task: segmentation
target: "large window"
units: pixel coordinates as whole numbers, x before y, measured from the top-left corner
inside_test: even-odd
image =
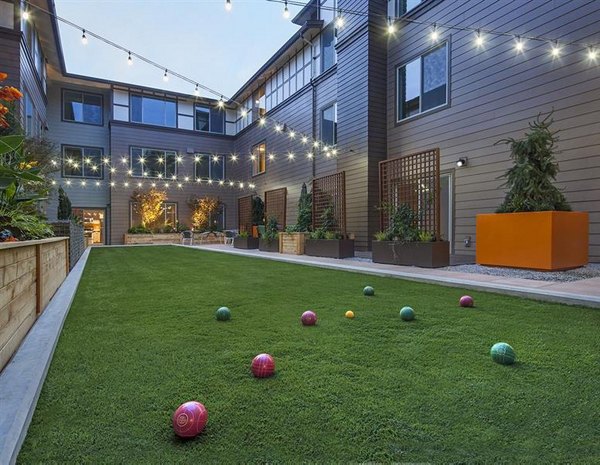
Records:
[[[331,146],[336,145],[337,143],[337,105],[335,102],[334,104],[322,110],[321,117],[321,137],[322,141]]]
[[[170,178],[177,175],[177,153],[174,151],[135,147],[131,147],[130,160],[130,169],[132,172],[132,176],[140,177],[159,178]]]
[[[266,172],[266,144],[267,143],[263,142],[256,145],[252,148],[252,176],[256,175]]]
[[[162,211],[157,220],[150,224],[144,225],[151,229],[158,228],[162,228],[166,226],[176,227],[177,221],[177,204],[172,202],[166,202],[162,204]],[[139,210],[139,206],[137,202],[130,202],[130,223],[131,227],[141,226],[141,215]]]
[[[224,133],[224,119],[225,113],[222,109],[205,106],[196,106],[195,111],[195,130],[202,131],[220,133]]]
[[[76,91],[63,90],[63,120],[73,122],[101,125],[103,124],[103,113],[102,115],[103,100],[101,95],[84,93]]]
[[[103,168],[101,158],[104,151],[100,148],[69,146],[63,146],[62,167],[63,173],[63,177],[74,177],[99,178],[103,178]]]
[[[388,16],[392,17],[401,16],[407,13],[421,4],[425,0],[388,0]]]
[[[221,155],[195,154],[195,178],[204,180],[209,179],[217,181],[224,180],[225,178],[225,156]]]
[[[131,95],[131,122],[150,124],[154,125],[170,127],[176,127],[176,102],[171,100],[137,95]]]
[[[398,68],[397,111],[397,119],[402,120],[446,104],[448,100],[448,44],[445,43],[418,58]]]
[[[321,35],[321,72],[325,72],[335,64],[337,60],[335,48],[336,40],[336,32],[335,28],[334,23],[330,23],[323,31]]]

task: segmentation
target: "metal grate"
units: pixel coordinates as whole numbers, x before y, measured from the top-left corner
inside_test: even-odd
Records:
[[[380,201],[382,206],[387,204],[396,207],[402,204],[408,204],[418,215],[418,226],[420,230],[430,232],[436,239],[440,240],[440,154],[439,147],[406,156],[380,162]],[[389,227],[389,215],[387,209],[381,208],[381,230]]]
[[[253,196],[249,195],[244,197],[238,198],[238,229],[240,232],[245,231],[252,232],[252,210]]]
[[[286,214],[287,188],[281,188],[268,191],[265,191],[265,219],[268,221],[270,217],[275,217],[279,226],[280,231],[281,230],[285,229],[286,223]]]
[[[315,179],[312,182],[312,217],[313,229],[319,229],[322,225],[322,217],[327,208],[331,206],[333,210],[334,225],[330,230],[344,234],[346,233],[345,171]]]

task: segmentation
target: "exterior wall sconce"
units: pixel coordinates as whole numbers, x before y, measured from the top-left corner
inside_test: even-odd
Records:
[[[468,162],[468,158],[466,157],[460,157],[456,163],[456,166],[460,168],[466,166]]]
[[[467,236],[464,240],[464,246],[470,249],[472,242],[471,236]]]

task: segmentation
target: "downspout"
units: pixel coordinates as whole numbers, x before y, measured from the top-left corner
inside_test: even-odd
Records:
[[[312,98],[312,139],[314,142],[317,138],[317,103],[316,86],[314,82],[314,78],[312,70],[313,68],[313,64],[315,59],[314,54],[314,44],[303,36],[301,35],[302,40],[308,44],[311,48],[311,60],[313,60],[313,63],[311,63],[311,79],[310,79]],[[313,154],[312,161],[312,177],[315,178],[316,176],[316,154]]]

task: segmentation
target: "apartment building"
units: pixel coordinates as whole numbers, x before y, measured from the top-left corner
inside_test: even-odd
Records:
[[[57,179],[81,213],[103,221],[97,242],[119,244],[126,230],[137,222],[130,197],[139,184],[168,185],[167,220],[190,224],[189,196],[218,196],[225,206],[216,221],[224,228],[237,229],[237,198],[285,187],[287,192],[286,224],[294,224],[301,183],[344,170],[346,177],[347,232],[354,234],[358,250],[369,250],[371,237],[379,228],[379,162],[432,148],[440,148],[442,175],[442,235],[451,241],[453,254],[475,254],[475,214],[494,211],[504,195],[499,177],[510,165],[508,149],[494,142],[507,137],[520,137],[534,116],[554,110],[555,127],[561,130],[559,183],[574,210],[590,211],[590,260],[600,262],[600,65],[584,60],[582,48],[566,47],[560,57],[549,57],[549,43],[529,41],[522,52],[515,53],[515,37],[491,35],[476,43],[473,31],[439,28],[435,40],[431,38],[432,23],[458,25],[580,43],[599,44],[600,5],[596,2],[570,1],[495,2],[434,0],[313,0],[293,19],[300,29],[222,106],[215,100],[69,74],[65,68],[56,21],[44,14],[23,21],[20,2],[0,1],[0,65],[26,94],[22,112],[29,135],[44,134],[59,145],[63,157]],[[317,148],[303,142],[299,135],[323,142]],[[346,13],[340,26],[331,7]],[[53,2],[40,0],[35,3],[54,12]],[[47,206],[48,217],[55,215],[56,204]],[[397,18],[390,34],[388,18]]]

